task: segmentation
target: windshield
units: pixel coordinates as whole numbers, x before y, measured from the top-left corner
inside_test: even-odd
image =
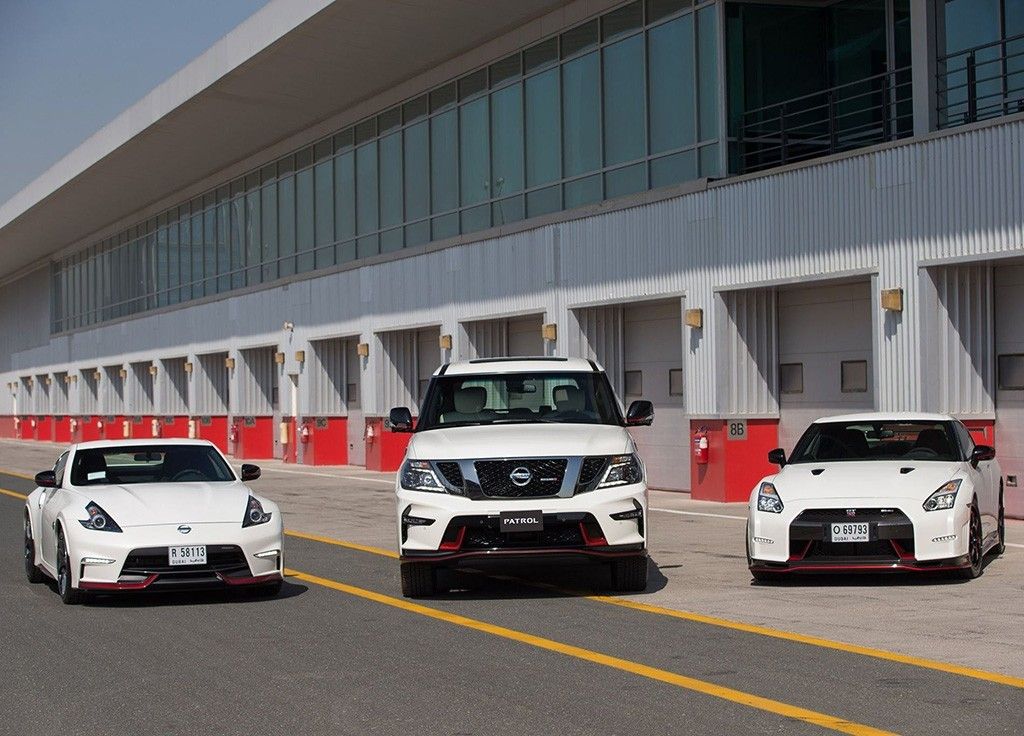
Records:
[[[488,375],[437,376],[432,380],[417,426],[417,431],[446,427],[514,423],[622,424],[612,391],[604,374],[576,372],[572,373],[515,373]]]
[[[111,484],[134,484],[162,482],[230,482],[236,478],[228,465],[214,448],[203,445],[183,445],[158,445],[107,447],[81,449],[76,452],[71,472],[71,483],[76,486]]]
[[[884,461],[903,460],[926,461],[960,461],[961,454],[950,422],[900,421],[879,421],[875,422],[829,422],[812,424],[797,443],[789,462],[796,463],[848,461]]]

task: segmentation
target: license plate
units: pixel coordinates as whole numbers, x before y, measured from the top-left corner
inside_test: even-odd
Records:
[[[831,541],[835,543],[852,542],[866,542],[870,541],[870,527],[869,523],[863,522],[857,523],[835,523],[831,524]]]
[[[520,531],[524,532],[540,531],[544,528],[543,515],[542,511],[525,511],[521,512],[502,512],[499,514],[500,532],[515,532]]]
[[[207,553],[205,545],[192,545],[190,546],[172,546],[168,548],[168,561],[170,566],[207,564]]]

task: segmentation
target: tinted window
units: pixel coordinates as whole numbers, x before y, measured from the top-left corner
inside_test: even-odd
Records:
[[[217,451],[207,445],[156,445],[109,447],[83,449],[76,452],[71,471],[71,483],[76,486],[95,485],[182,482],[229,482],[235,479],[231,470]]]
[[[790,461],[794,463],[849,461],[957,461],[962,458],[959,442],[950,422],[878,421],[874,422],[824,422],[811,425],[797,444]]]

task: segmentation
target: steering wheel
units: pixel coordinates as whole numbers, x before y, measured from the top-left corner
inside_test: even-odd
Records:
[[[183,482],[189,480],[188,476],[196,476],[190,480],[205,481],[206,479],[205,475],[199,471],[192,469],[185,469],[180,471],[170,478],[170,482]]]
[[[939,453],[935,450],[929,447],[922,446],[913,448],[903,456],[907,458],[918,459],[927,459],[933,457],[938,457]],[[917,453],[925,453],[922,455]]]

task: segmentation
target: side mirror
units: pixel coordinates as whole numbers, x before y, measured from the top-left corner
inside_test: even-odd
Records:
[[[389,413],[389,424],[393,432],[411,432],[413,428],[413,419],[410,410],[406,407],[397,407],[391,409]]]
[[[787,464],[787,460],[785,450],[781,448],[777,448],[768,452],[767,458],[769,463],[771,463],[783,467]]]
[[[626,420],[626,426],[649,426],[653,423],[654,417],[654,408],[652,402],[645,400],[632,401],[627,411]]]
[[[989,461],[995,459],[995,450],[993,447],[985,445],[976,445],[973,450],[971,456],[971,464],[976,467],[979,462]]]
[[[57,484],[54,470],[46,470],[40,472],[35,475],[34,480],[37,486],[44,488],[55,488]]]
[[[254,464],[243,464],[241,467],[241,480],[245,481],[255,480],[261,477],[261,471],[260,467]]]

